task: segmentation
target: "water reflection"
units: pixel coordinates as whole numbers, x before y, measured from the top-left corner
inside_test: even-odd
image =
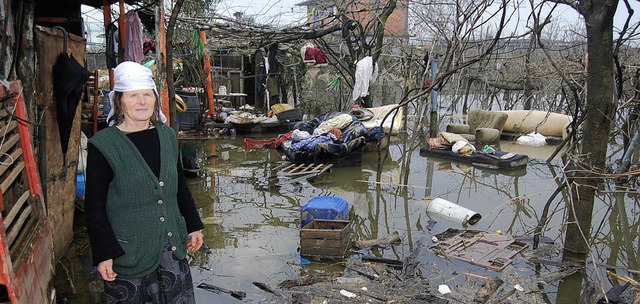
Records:
[[[402,260],[413,253],[419,252],[418,276],[428,277],[432,287],[441,281],[449,284],[464,283],[465,279],[450,274],[466,272],[489,276],[494,274],[482,268],[459,261],[443,259],[428,251],[432,236],[449,228],[462,228],[459,223],[439,219],[435,222],[427,216],[425,198],[442,197],[481,214],[483,218],[473,229],[504,233],[513,236],[532,236],[547,201],[560,183],[552,177],[562,170],[556,162],[546,166],[544,155],[533,157],[525,171],[508,174],[419,156],[419,143],[405,138],[393,144],[381,155],[371,152],[365,154],[361,166],[337,167],[310,182],[278,184],[283,180],[274,169],[282,162],[281,155],[273,150],[245,150],[241,138],[182,142],[197,158],[202,169],[199,177],[189,180],[202,217],[208,221],[204,232],[210,249],[194,254],[194,283],[205,282],[229,289],[247,291],[246,302],[259,302],[272,296],[254,287],[252,282],[263,282],[274,287],[281,281],[307,274],[339,275],[344,269],[343,263],[314,263],[300,267],[298,224],[300,208],[312,198],[321,195],[337,195],[350,202],[350,217],[353,227],[353,238],[357,240],[376,239],[398,231],[402,239],[401,245],[383,248],[372,248],[367,254]],[[624,193],[603,194],[595,212],[596,219],[594,255],[598,263],[638,270],[638,205],[636,197],[625,197]],[[542,288],[540,296],[548,303],[570,303],[563,300],[578,298],[583,282],[607,278],[602,267],[590,272],[600,276],[579,274]],[[542,233],[561,246],[566,195],[559,195],[550,203],[549,216],[543,224]],[[213,294],[203,290],[196,290],[199,303],[230,303],[237,301],[224,294]],[[520,259],[517,263],[531,274],[544,274],[555,269],[528,263]],[[384,159],[382,165],[378,167],[378,159]],[[612,285],[620,282],[607,281]]]

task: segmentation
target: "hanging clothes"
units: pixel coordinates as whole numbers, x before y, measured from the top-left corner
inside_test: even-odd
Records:
[[[373,62],[373,58],[371,56],[367,56],[362,59],[356,63],[355,83],[352,98],[354,102],[359,98],[364,97],[369,95],[369,85],[376,80],[378,73],[378,66]]]
[[[138,15],[137,11],[131,10],[125,14],[126,28],[126,48],[124,54],[124,61],[132,61],[137,63],[141,63],[144,58],[143,47],[142,24]]]
[[[147,55],[149,51],[150,52],[156,53],[156,44],[155,40],[152,40],[148,38],[144,38],[143,49],[144,56],[145,55]]]
[[[317,64],[322,64],[327,63],[327,60],[325,55],[321,48],[306,48],[305,53],[305,60],[315,60],[316,65]]]
[[[111,69],[115,68],[118,64],[118,29],[115,23],[110,23],[106,29],[106,60],[107,68]]]

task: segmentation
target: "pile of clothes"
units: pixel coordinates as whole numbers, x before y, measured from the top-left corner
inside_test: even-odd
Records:
[[[272,147],[281,151],[291,161],[295,163],[335,163],[336,160],[343,159],[348,156],[360,156],[351,158],[353,164],[359,164],[361,161],[362,152],[366,143],[371,139],[369,132],[359,120],[354,116],[349,114],[338,112],[331,112],[319,116],[309,121],[296,123],[288,133],[278,136]]]

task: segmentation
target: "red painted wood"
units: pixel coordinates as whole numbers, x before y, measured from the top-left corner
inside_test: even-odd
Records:
[[[9,92],[0,88],[0,97],[13,95],[15,110],[15,115],[18,119],[18,128],[21,139],[21,144],[30,191],[37,210],[34,214],[38,218],[34,228],[24,232],[31,235],[25,258],[20,259],[18,266],[11,258],[3,219],[0,215],[0,284],[6,285],[10,303],[50,303],[50,284],[55,270],[53,238],[51,224],[47,216],[44,201],[36,159],[28,123],[28,119],[21,84],[18,80],[11,83]],[[0,203],[4,204],[3,197],[0,195]]]

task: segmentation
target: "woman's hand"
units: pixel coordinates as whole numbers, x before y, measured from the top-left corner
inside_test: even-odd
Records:
[[[199,250],[202,246],[203,245],[204,237],[201,230],[200,231],[196,231],[189,234],[189,241],[187,245],[189,250],[195,251]]]
[[[116,279],[117,275],[118,274],[113,271],[113,259],[109,259],[101,262],[98,264],[97,268],[103,279],[103,280],[108,281],[113,281]]]

